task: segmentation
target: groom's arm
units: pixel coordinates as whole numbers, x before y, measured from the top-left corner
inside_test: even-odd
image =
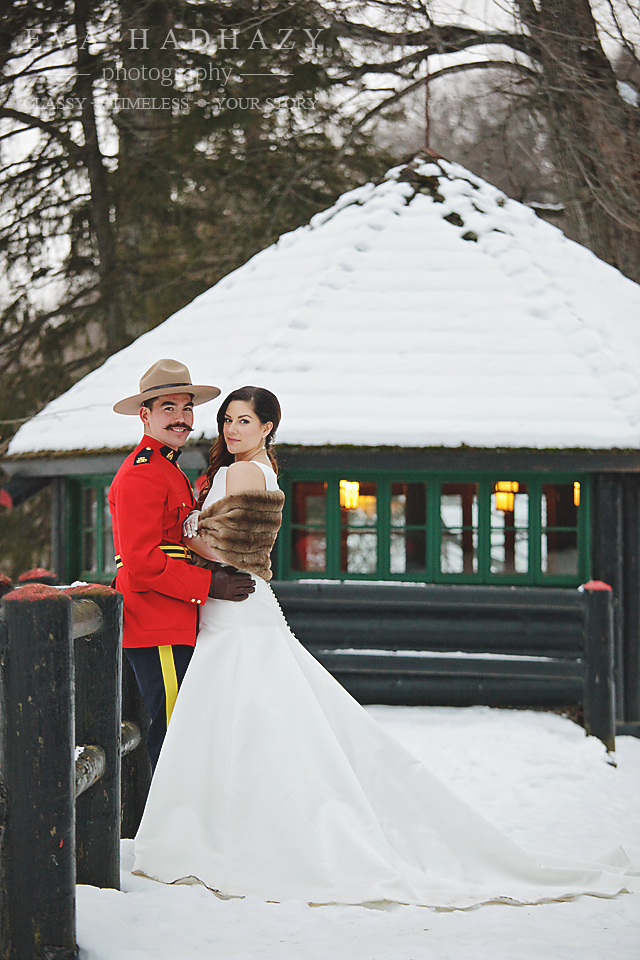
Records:
[[[135,467],[122,477],[117,489],[115,506],[117,513],[121,560],[129,576],[130,589],[137,592],[151,591],[188,602],[204,603],[209,595],[211,576],[208,571],[191,566],[183,560],[168,556],[160,547],[160,543],[180,545],[180,534],[184,510],[179,492],[174,490],[158,470],[148,469],[150,464]]]
[[[155,466],[148,462],[135,466],[120,479],[115,495],[121,557],[124,569],[129,573],[129,588],[133,593],[153,592],[184,601],[201,605],[209,597],[240,602],[255,590],[255,583],[248,574],[216,564],[213,570],[191,565],[184,560],[169,556],[159,545],[181,545],[182,524],[190,506],[185,500],[184,480],[180,474],[167,474],[166,470],[175,470],[175,466],[158,461]]]

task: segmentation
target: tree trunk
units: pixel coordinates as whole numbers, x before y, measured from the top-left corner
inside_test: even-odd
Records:
[[[542,0],[536,9],[532,3],[518,0],[518,12],[539,52],[541,79],[533,102],[546,118],[557,169],[564,195],[567,233],[636,281],[640,281],[640,127],[637,108],[625,102],[619,94],[613,69],[600,43],[589,0]]]
[[[119,298],[113,295],[117,263],[114,233],[110,218],[110,201],[108,179],[98,140],[93,87],[93,58],[88,48],[88,37],[87,24],[91,13],[85,0],[76,0],[73,15],[76,39],[76,60],[78,74],[76,80],[77,95],[83,99],[81,118],[84,137],[84,158],[90,183],[91,193],[92,226],[99,257],[98,271],[101,281],[101,298],[104,308],[103,330],[106,354],[109,355],[125,345],[124,324]]]

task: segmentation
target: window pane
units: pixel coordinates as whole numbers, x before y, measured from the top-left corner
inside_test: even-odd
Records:
[[[426,485],[422,483],[393,483],[391,487],[391,527],[424,526],[426,522]]]
[[[115,574],[116,570],[112,530],[112,524],[108,501],[109,488],[105,487],[103,491],[103,516],[104,520],[103,525],[103,568],[104,572]]]
[[[441,498],[441,520],[443,527],[449,528],[472,527],[477,527],[478,517],[478,504],[477,495],[478,485],[474,483],[446,483],[442,485]]]
[[[322,482],[293,482],[292,487],[292,523],[313,526],[324,526],[326,519],[326,498],[327,484]]]
[[[292,511],[292,522],[296,525],[304,525],[304,529],[292,529],[291,552],[291,567],[294,572],[326,572],[326,531],[325,533],[327,484],[320,481],[301,481],[292,483],[291,489]]]
[[[578,575],[577,531],[547,531],[542,533],[542,572],[549,575]]]
[[[342,572],[367,574],[375,573],[377,568],[377,534],[367,532],[348,532],[344,529],[341,533],[341,568]]]
[[[491,500],[491,572],[501,574],[528,573],[528,540],[529,500],[527,485],[521,482],[500,480],[494,483]]]
[[[341,522],[343,527],[375,527],[377,520],[377,505],[376,482],[359,482],[356,506],[341,506]]]
[[[88,487],[82,490],[82,509],[83,527],[82,550],[82,571],[87,572],[96,572],[96,536],[97,514],[97,502],[95,489]]]
[[[326,568],[326,536],[323,531],[310,529],[293,529],[292,535],[291,566],[293,571],[310,572],[324,572]]]
[[[513,508],[505,510],[501,504],[501,498],[503,505],[505,495],[496,490],[497,484],[494,484],[491,500],[491,527],[514,527],[527,528],[529,519],[529,501],[527,484],[521,483],[513,483],[512,487],[518,487],[517,491],[505,496],[514,498],[507,505]]]
[[[577,527],[578,508],[574,502],[574,483],[566,484],[544,484],[542,488],[542,527]]]
[[[426,570],[426,535],[424,530],[410,530],[406,532],[392,531],[390,549],[390,573],[405,573]]]
[[[501,574],[528,573],[528,531],[511,528],[491,528],[491,572]]]
[[[478,543],[477,532],[472,530],[456,531],[443,529],[441,545],[441,572],[446,573],[477,573],[477,549]]]
[[[476,573],[478,568],[477,552],[478,542],[477,532],[478,516],[478,485],[474,483],[444,483],[441,489],[440,513],[441,519],[441,572],[446,573]]]
[[[556,484],[543,484],[542,490],[541,515],[543,529],[541,547],[542,573],[549,575],[578,575],[577,531],[578,507],[575,502],[574,483]],[[563,530],[551,529],[559,527],[572,528]]]

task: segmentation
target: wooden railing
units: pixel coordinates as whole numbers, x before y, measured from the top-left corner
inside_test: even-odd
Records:
[[[477,704],[506,707],[582,707],[586,732],[599,737],[611,752],[615,745],[613,603],[612,592],[606,584],[588,584],[577,590],[519,587],[402,585],[355,582],[325,583],[272,582],[272,586],[290,627],[301,642],[361,703],[465,706]]]
[[[70,960],[78,956],[75,935],[75,882],[119,888],[120,835],[135,835],[151,776],[147,752],[136,748],[148,722],[132,672],[126,667],[123,685],[121,643],[122,598],[116,591],[98,584],[64,589],[32,584],[6,593],[0,604],[0,950],[2,960]],[[582,706],[586,729],[614,750],[613,594],[606,585],[588,584],[580,591],[520,588],[409,586],[354,583],[332,584],[274,583],[274,590],[294,632],[307,647],[362,702],[457,705],[483,703],[505,706]],[[121,703],[128,719],[121,721]]]
[[[75,882],[119,889],[121,814],[121,756],[134,751],[141,738],[137,724],[121,721],[121,655],[122,598],[115,590],[97,585],[63,589],[33,584],[9,592],[2,600],[0,621],[1,783],[1,814],[0,949],[3,960],[69,960],[78,956],[75,935]]]

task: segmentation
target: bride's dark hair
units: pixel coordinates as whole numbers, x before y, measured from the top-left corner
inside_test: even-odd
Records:
[[[218,436],[209,451],[209,464],[204,481],[200,489],[197,507],[201,507],[212,485],[214,476],[221,467],[229,465],[234,462],[234,455],[228,451],[224,437],[224,420],[229,404],[235,400],[246,402],[252,409],[261,423],[273,422],[273,427],[265,439],[265,451],[277,476],[278,472],[277,462],[271,447],[281,416],[280,406],[277,397],[267,389],[253,386],[246,386],[231,392],[222,403],[217,414]]]

